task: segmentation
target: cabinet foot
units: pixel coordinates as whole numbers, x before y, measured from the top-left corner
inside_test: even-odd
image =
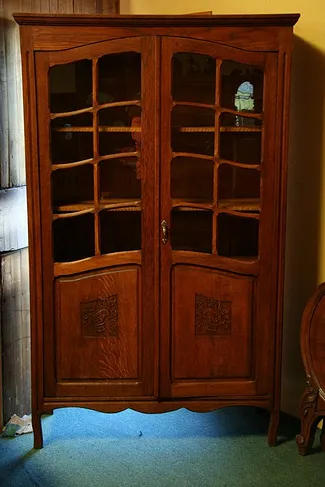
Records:
[[[270,416],[270,420],[268,432],[268,445],[271,446],[276,446],[277,444],[277,434],[279,422],[279,410],[275,410],[277,411],[271,411]]]
[[[32,415],[32,423],[34,435],[34,447],[35,449],[39,449],[43,448],[43,437],[42,433],[41,414],[37,413]]]

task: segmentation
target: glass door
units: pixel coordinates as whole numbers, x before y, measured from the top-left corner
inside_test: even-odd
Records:
[[[255,370],[260,364],[254,360],[253,339],[263,340],[262,331],[255,333],[251,325],[258,319],[265,323],[268,317],[255,316],[257,277],[263,275],[264,264],[270,257],[270,251],[261,244],[272,230],[272,175],[265,179],[273,154],[265,150],[274,135],[274,128],[271,120],[272,112],[268,101],[275,89],[271,84],[271,72],[275,72],[275,58],[261,53],[250,53],[208,42],[175,38],[163,39],[162,130],[162,144],[161,153],[162,175],[161,197],[163,238],[161,244],[162,272],[162,333],[171,350],[170,363],[166,351],[160,350],[165,364],[161,379],[163,395],[186,396],[214,395],[218,393],[256,394]]]
[[[154,120],[156,99],[148,88],[155,74],[155,58],[152,39],[144,37],[109,41],[61,52],[41,53],[37,56],[38,84],[42,233],[45,306],[54,313],[44,330],[44,353],[47,358],[45,387],[47,395],[65,395],[118,396],[123,397],[153,395],[154,370],[146,365],[154,360],[155,322],[153,318],[156,304],[153,294],[156,257],[152,228],[158,228],[153,195],[148,190],[155,182],[157,161],[154,143],[157,128]],[[152,298],[145,308],[141,305],[148,295]]]

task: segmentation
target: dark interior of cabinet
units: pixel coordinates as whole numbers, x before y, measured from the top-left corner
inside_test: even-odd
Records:
[[[126,211],[101,211],[99,215],[100,219],[101,251],[102,254],[125,251],[141,250],[141,211],[128,210]]]
[[[219,255],[227,257],[249,257],[256,258],[258,254],[259,222],[257,219],[253,218],[242,217],[226,214],[219,214],[217,220],[218,235],[217,240],[217,251]]]
[[[69,262],[78,260],[95,255],[94,221],[94,215],[90,213],[67,218],[62,218],[58,219],[53,222],[53,254],[55,262]]]
[[[183,209],[175,209],[172,211],[171,220],[171,245],[173,250],[180,250],[210,253],[212,252],[212,220],[213,216],[212,212],[207,210],[199,211],[187,211]]]

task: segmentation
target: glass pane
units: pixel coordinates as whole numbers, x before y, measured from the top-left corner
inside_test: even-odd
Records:
[[[221,159],[237,162],[248,164],[261,164],[261,132],[222,132],[220,135],[220,150],[219,155]]]
[[[50,102],[50,109],[51,113],[56,113],[67,112],[92,106],[92,60],[81,60],[73,63],[52,66],[49,70]]]
[[[141,110],[139,106],[131,105],[133,106],[117,107],[100,110],[98,114],[99,132],[99,151],[100,155],[104,155],[121,152],[127,152],[140,151],[141,147]]]
[[[227,208],[239,211],[256,212],[260,210],[260,174],[259,170],[245,169],[231,166],[223,163],[219,168],[218,175],[218,202],[219,208]]]
[[[54,258],[54,262],[65,262],[78,260],[95,255],[94,242],[94,215],[90,213],[73,217],[58,219],[53,222],[53,236]]]
[[[252,129],[261,130],[262,124],[262,120],[250,117],[250,118],[231,114],[229,113],[222,113],[220,117],[220,126],[226,128],[230,128],[243,127],[248,129]]]
[[[141,211],[101,211],[100,214],[101,254],[125,251],[136,250],[141,250]]]
[[[129,152],[133,152],[137,151],[136,142],[133,137],[131,132],[99,132],[99,154],[102,156],[111,154],[115,154]]]
[[[128,52],[126,53],[111,54],[101,57],[98,61],[98,103],[102,104],[120,101],[137,100],[141,99],[141,54],[134,52]]]
[[[222,62],[221,71],[222,82],[221,87],[221,106],[239,111],[245,111],[259,113],[263,112],[263,72],[260,67],[243,64],[236,62],[227,60]]]
[[[137,177],[139,170],[139,166],[137,158],[131,157],[127,157],[123,159],[117,159],[100,162],[100,197],[102,202],[109,201],[111,199],[141,199],[141,180]]]
[[[129,106],[116,107],[108,108],[99,110],[98,115],[98,120],[99,126],[122,127],[132,127],[134,131],[141,129],[141,108],[136,105],[127,105]]]
[[[93,132],[92,128],[93,122],[93,116],[89,113],[83,113],[83,114],[67,117],[58,118],[51,121],[51,137],[50,146],[52,163],[56,164],[74,162],[93,158]]]
[[[188,53],[176,53],[172,59],[172,96],[174,100],[195,102],[209,104],[215,104],[216,63],[215,59],[207,55]]]
[[[175,199],[177,198],[190,201],[213,201],[213,170],[214,164],[212,161],[188,157],[175,157],[171,163],[171,197]]]
[[[212,253],[212,212],[206,210],[200,211],[194,211],[182,209],[173,209],[171,216],[171,245],[173,250],[181,250],[201,252]]]
[[[53,209],[54,213],[62,212],[79,211],[87,208],[93,204],[93,166],[88,164],[81,166],[67,169],[57,170],[52,173],[52,187]]]
[[[258,244],[259,222],[256,218],[243,218],[226,214],[218,214],[217,229],[217,250],[219,255],[229,257],[258,257]]]
[[[172,145],[172,151],[177,152],[198,153],[204,155],[214,155],[214,149],[215,114],[214,110],[207,108],[202,108],[187,106],[175,106],[172,111],[171,117],[172,131],[171,137]]]

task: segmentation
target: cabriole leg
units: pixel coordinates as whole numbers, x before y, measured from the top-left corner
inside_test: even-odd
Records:
[[[39,449],[43,448],[43,439],[42,430],[41,417],[41,413],[32,414],[32,423],[34,435],[34,447],[35,449]]]
[[[279,422],[279,410],[274,410],[276,411],[271,411],[270,416],[270,420],[268,432],[268,445],[271,446],[276,446],[277,444],[277,434]]]

